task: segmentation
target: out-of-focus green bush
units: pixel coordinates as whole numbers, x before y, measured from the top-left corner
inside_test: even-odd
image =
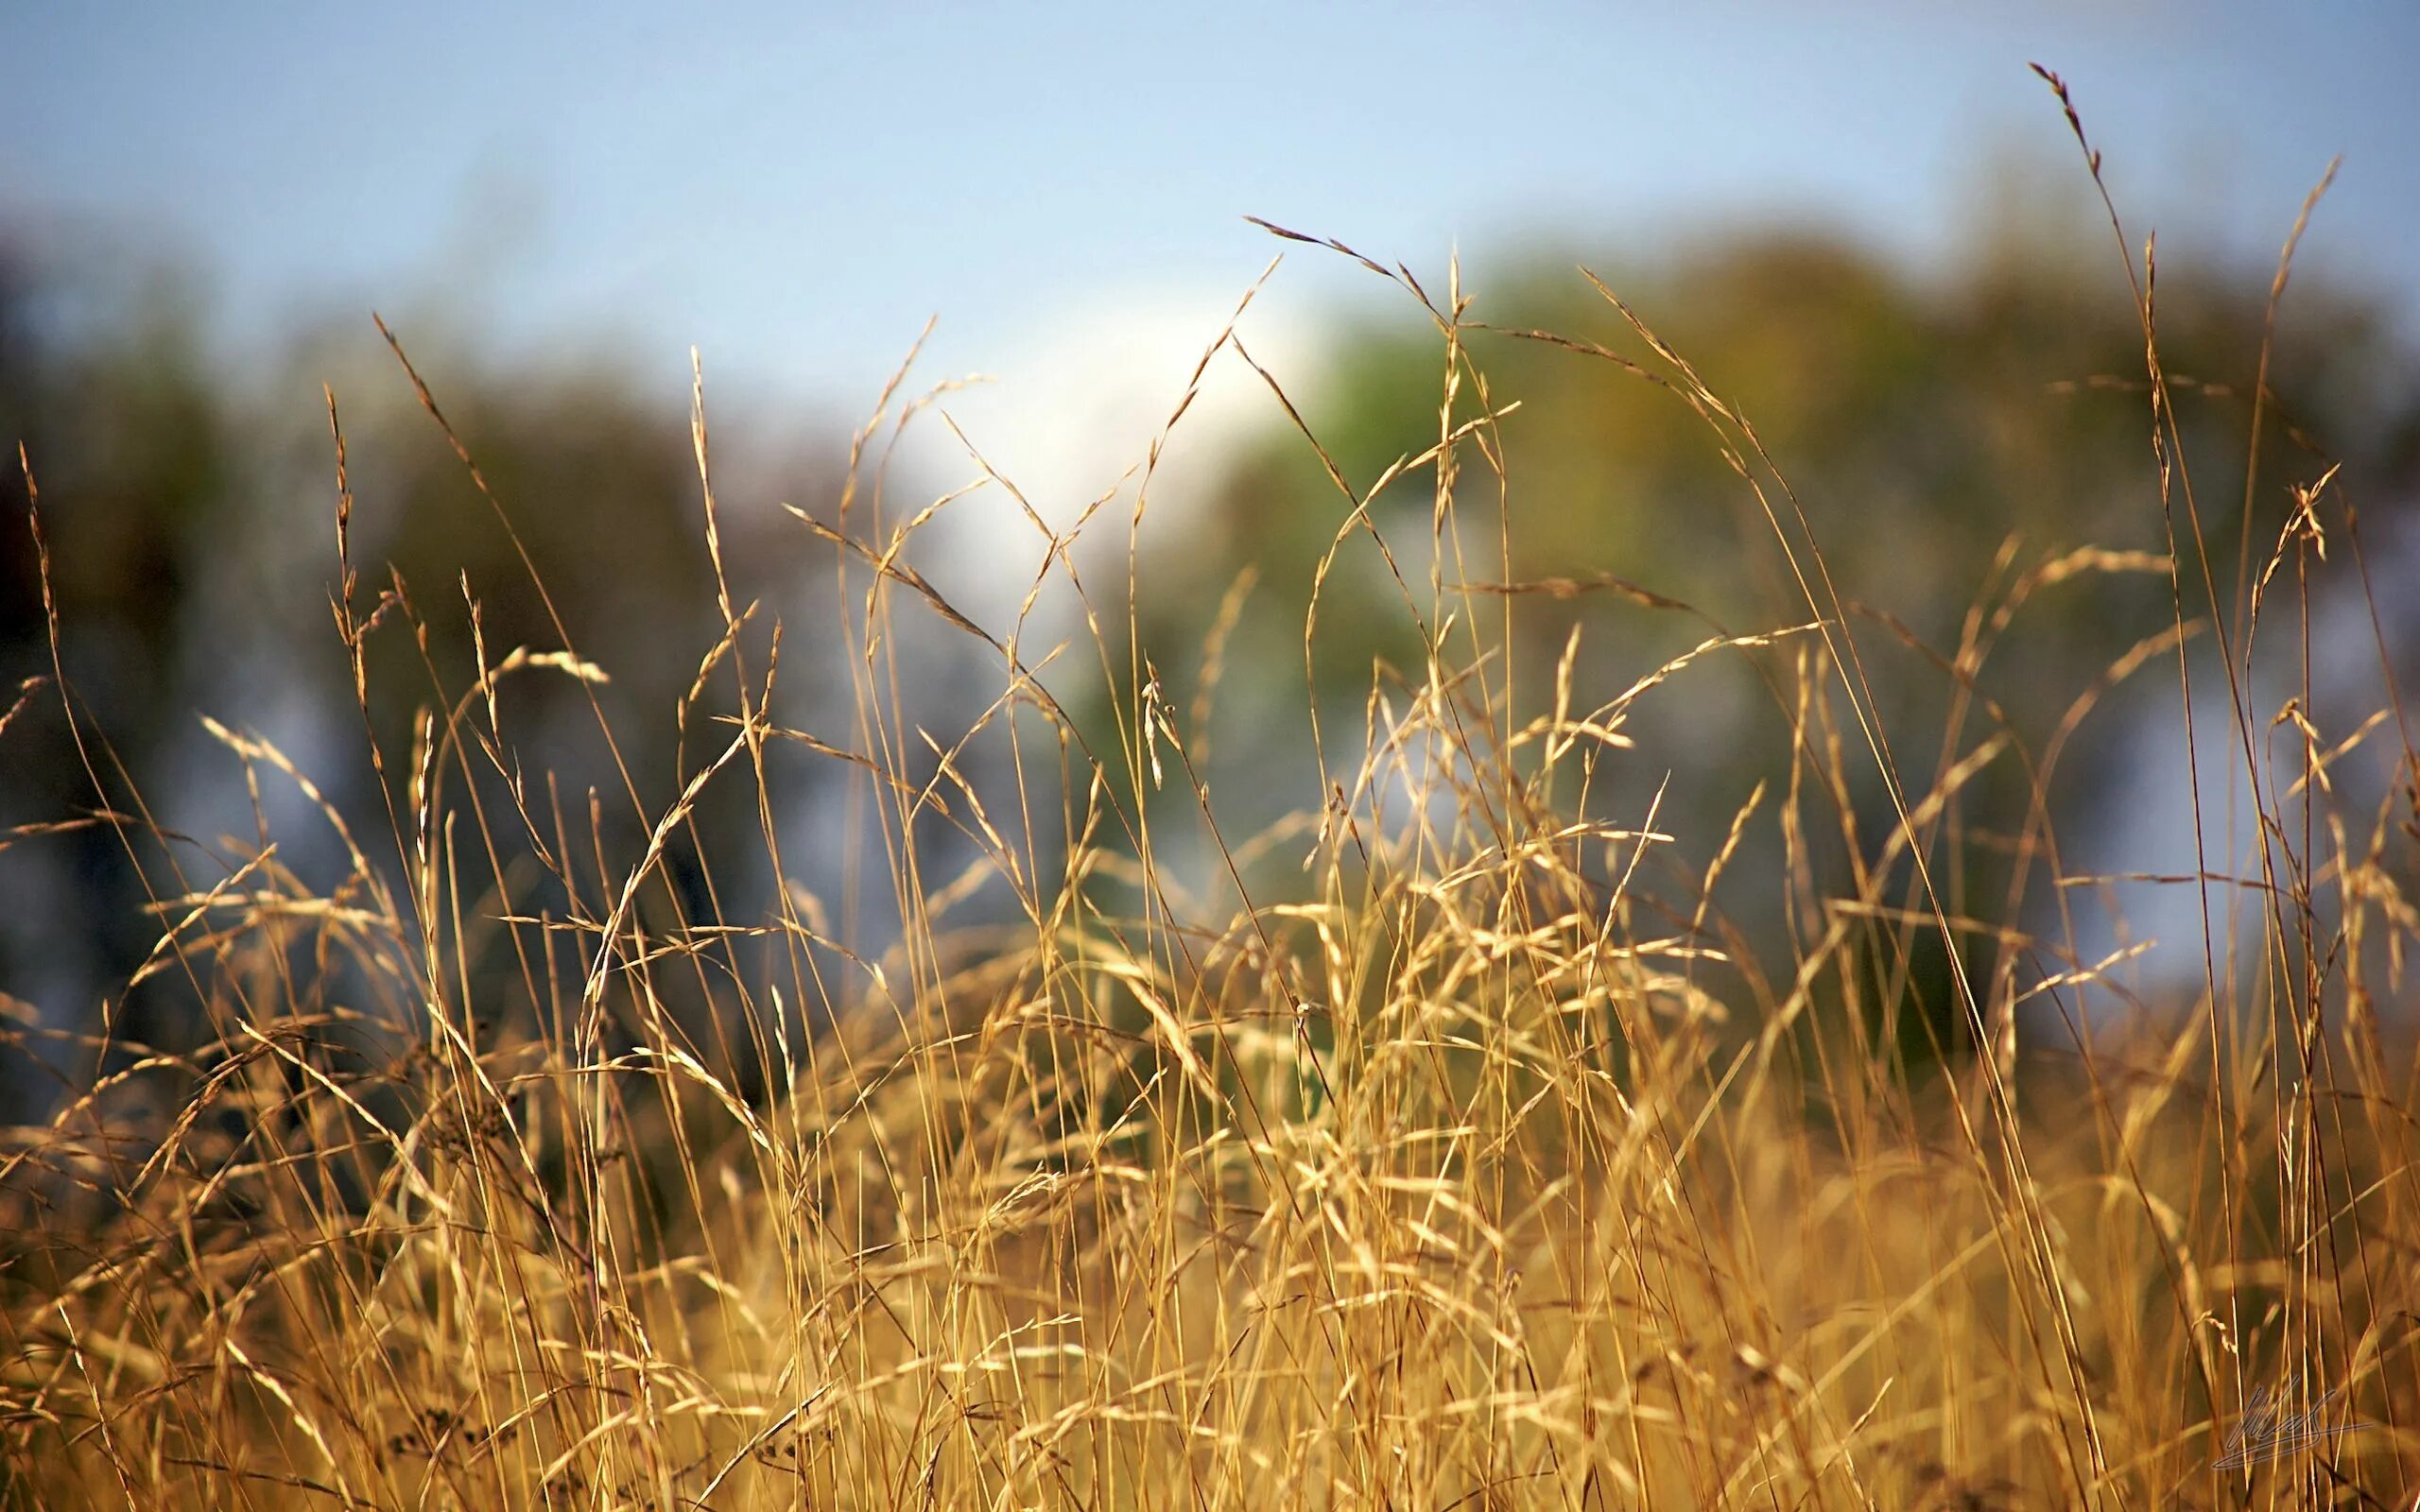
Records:
[[[1423,679],[1416,616],[1502,613],[1501,597],[1451,591],[1500,574],[1498,518],[1511,554],[1515,645],[1503,669],[1533,713],[1552,701],[1551,669],[1578,627],[1573,699],[1592,708],[1715,632],[1766,632],[1843,609],[1858,666],[1908,791],[2003,728],[2015,744],[1972,777],[1944,824],[1969,837],[1944,899],[1996,917],[2014,881],[2037,909],[2053,903],[2036,836],[2030,878],[1990,859],[2023,848],[2037,787],[2026,761],[2059,756],[2042,787],[2068,839],[2118,823],[2142,779],[2136,713],[2177,692],[2173,652],[2143,658],[2067,742],[2051,744],[2066,714],[2136,648],[2173,629],[2180,608],[2157,561],[2169,554],[2140,320],[2106,241],[2074,251],[2033,242],[1926,275],[1834,239],[1735,235],[1633,267],[1597,264],[1601,289],[1564,260],[1475,293],[1455,422],[1518,402],[1492,433],[1502,475],[1463,459],[1452,504],[1463,557],[1442,567],[1444,603],[1428,600],[1436,475],[1415,469],[1370,503],[1394,570],[1365,533],[1338,534],[1349,507],[1313,446],[1273,406],[1267,444],[1234,465],[1204,528],[1191,527],[1141,600],[1144,638],[1175,708],[1186,707],[1219,592],[1250,567],[1257,604],[1300,605],[1333,545],[1307,676],[1352,770],[1373,665],[1385,664],[1408,697]],[[2160,268],[2156,308],[2176,426],[2168,500],[2183,547],[2184,618],[2207,626],[2206,572],[2232,639],[2241,641],[2247,577],[2271,557],[2305,487],[2339,461],[2328,518],[2357,503],[2375,548],[2404,531],[2420,472],[2420,368],[2388,311],[2357,294],[2297,277],[2273,331],[2256,469],[2246,486],[2269,281]],[[1705,867],[1759,781],[1771,803],[1789,787],[1788,660],[1820,644],[1807,636],[1694,670],[1628,729],[1640,746],[1607,765],[1591,805],[1636,821],[1658,792],[1684,867]],[[1299,391],[1302,421],[1356,493],[1438,440],[1446,340],[1407,289],[1399,319],[1366,324],[1345,341],[1334,369]],[[1305,686],[1305,616],[1245,612],[1223,652],[1223,822],[1250,829],[1252,795],[1310,789],[1232,778],[1254,762],[1309,773],[1307,744],[1282,732]],[[1897,822],[1876,762],[1860,757],[1841,830],[1806,836],[1807,852],[1836,885],[1858,851],[1873,864]],[[2316,601],[2359,611],[2358,566],[2343,542],[2317,570]],[[1751,827],[1733,864],[1759,879],[1786,861],[1776,828]],[[1692,412],[1678,357],[1761,442]],[[2374,642],[2319,646],[2321,679],[2376,667]],[[1737,920],[1780,961],[1785,929],[1810,940],[1821,919]],[[2289,607],[2270,605],[2273,671],[2292,672]],[[1945,960],[1917,970],[1933,1013],[1947,1011]],[[1853,751],[1864,738],[1845,700],[1829,716]],[[2206,709],[2229,697],[2214,660],[2199,686]],[[1534,330],[1601,345],[1600,353],[1520,335]],[[1668,350],[1660,354],[1609,296],[1616,296]],[[2083,547],[2112,554],[2041,571]]]

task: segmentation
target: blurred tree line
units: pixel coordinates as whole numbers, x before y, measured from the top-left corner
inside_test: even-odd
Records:
[[[535,371],[482,368],[462,342],[414,354],[552,594],[550,610],[470,474],[383,352],[372,373],[326,332],[304,330],[268,374],[220,371],[196,299],[174,281],[75,270],[0,239],[0,427],[24,444],[40,494],[75,730],[54,687],[33,688],[0,737],[0,827],[13,828],[0,860],[0,984],[56,1025],[90,1015],[158,937],[140,875],[216,882],[255,836],[239,767],[200,725],[201,713],[278,739],[364,834],[390,834],[423,706],[450,707],[471,685],[473,597],[486,656],[561,649],[555,620],[611,683],[533,676],[507,685],[522,767],[584,834],[592,790],[604,836],[626,858],[723,731],[673,719],[720,631],[687,415],[609,365]],[[2138,321],[2109,265],[2026,244],[1926,277],[1833,239],[1745,233],[1650,265],[1597,270],[1744,416],[1789,477],[1844,598],[1916,792],[1929,787],[1955,684],[1939,667],[2040,563],[2078,547],[2165,554]],[[1513,611],[1522,713],[1539,712],[1573,626],[1586,627],[1573,678],[1586,708],[1711,633],[1766,630],[1807,618],[1770,529],[1707,429],[1669,393],[1588,352],[1508,334],[1536,328],[1661,363],[1565,259],[1541,255],[1532,270],[1485,293],[1469,344],[1492,400],[1522,403],[1501,425],[1513,580],[1561,580]],[[2264,318],[2261,281],[2163,275],[2163,350],[2218,583],[2275,542],[2290,496],[2332,463],[2382,541],[2403,528],[2420,463],[2420,388],[2411,350],[2375,300],[2298,284],[2273,359],[2262,469],[2249,491],[2242,477]],[[1146,570],[1140,637],[1181,711],[1198,690],[1202,638],[1239,573],[1259,575],[1225,651],[1210,779],[1238,833],[1305,802],[1303,603],[1346,507],[1308,446],[1274,412],[1266,443],[1231,459],[1207,516],[1184,523]],[[1610,769],[1596,804],[1634,820],[1667,774],[1679,774],[1659,823],[1700,868],[1759,781],[1773,803],[1789,783],[1787,715],[1768,679],[1795,646],[1695,668],[1630,727],[1642,747]],[[2085,573],[2031,589],[1973,680],[2013,729],[2036,744],[2115,662],[2170,623],[2165,577]],[[1417,318],[1349,330],[1305,421],[1357,490],[1437,437],[1443,344]],[[834,576],[774,500],[826,513],[842,472],[821,432],[766,468],[721,521],[735,597],[805,628],[832,613]],[[1333,729],[1357,729],[1374,662],[1417,681],[1420,654],[1389,574],[1352,541],[1326,591],[1311,680]],[[661,906],[696,921],[761,916],[779,879],[700,866],[698,853],[762,857],[752,792],[718,789],[672,848]],[[10,465],[0,548],[0,676],[11,690],[52,672],[24,476]],[[407,599],[370,643],[366,712],[329,612],[337,588],[334,459],[317,383],[335,369],[350,451],[357,612],[390,590]],[[2065,818],[2106,824],[2135,775],[2123,725],[2070,749],[2053,782]],[[830,880],[852,833],[829,819],[845,778],[803,755],[791,771],[798,867]],[[845,730],[847,698],[810,630],[785,651],[786,723]],[[1968,787],[1959,818],[1978,837],[2021,833],[2031,792],[2017,764],[1996,762]],[[190,1038],[193,1003],[158,977],[117,1007],[122,1036],[172,1045]],[[1431,499],[1425,472],[1376,499],[1371,518],[1424,576]],[[1491,549],[1495,479],[1466,463],[1456,509]],[[1866,843],[1888,835],[1891,809],[1872,781],[1839,797]],[[285,865],[308,867],[308,814],[269,794]],[[1980,843],[1951,887],[1987,914],[1999,879]],[[164,829],[211,822],[164,850],[124,822],[142,798]],[[1780,865],[1770,823],[1753,833],[1739,870]],[[1747,912],[1749,937],[1806,928]],[[522,971],[492,941],[505,998]],[[967,673],[970,696],[999,688],[987,667]],[[2137,675],[2173,687],[2169,662]]]
[[[1143,596],[1144,636],[1176,708],[1195,696],[1209,603],[1249,568],[1251,603],[1223,649],[1221,769],[1222,820],[1246,831],[1317,784],[1298,718],[1306,682],[1327,716],[1330,778],[1351,780],[1374,667],[1403,705],[1423,682],[1418,614],[1500,615],[1501,598],[1452,590],[1512,566],[1515,724],[1548,711],[1558,660],[1579,629],[1572,705],[1585,713],[1713,634],[1769,631],[1814,617],[1797,570],[1831,611],[1809,536],[1838,593],[1910,803],[1998,730],[2019,743],[1963,781],[1928,861],[1951,916],[2019,919],[2065,936],[2039,835],[2027,839],[2039,761],[2066,872],[2115,861],[2106,844],[2154,782],[2164,797],[2186,789],[2185,772],[2145,770],[2149,725],[2181,726],[2175,652],[2158,644],[2175,624],[2161,497],[2141,325],[2105,231],[2075,247],[2048,240],[2014,215],[1964,263],[1924,275],[1833,237],[1783,232],[1733,235],[1627,266],[1544,255],[1510,283],[1482,284],[1467,318],[1468,371],[1452,419],[1520,404],[1480,438],[1499,452],[1502,476],[1466,443],[1452,499],[1464,557],[1443,567],[1443,604],[1428,603],[1435,472],[1416,469],[1370,503],[1395,567],[1362,535],[1338,541],[1347,506],[1327,463],[1357,492],[1439,439],[1445,340],[1407,289],[1400,318],[1364,323],[1301,397],[1303,429],[1275,415],[1265,446],[1235,462],[1205,527],[1170,525],[1166,591]],[[2343,538],[2344,502],[2360,507],[2374,582],[2405,679],[2413,672],[2411,515],[2420,475],[2420,368],[2394,313],[2375,298],[2296,274],[2274,330],[2256,471],[2246,485],[2270,278],[2161,267],[2158,348],[2175,398],[2174,503],[2189,621],[2208,620],[2204,570],[2239,649],[2247,578],[2270,558],[2307,488],[2341,462],[2318,512],[2338,548],[2313,566],[2320,724],[2332,743],[2385,703],[2358,565]],[[1605,759],[1589,799],[1597,816],[1637,825],[1659,799],[1657,828],[1680,839],[1637,879],[1685,925],[1700,879],[1760,782],[1765,797],[1718,894],[1747,971],[1723,990],[1768,1004],[1788,992],[1792,956],[1823,934],[1822,905],[1887,848],[1896,813],[1845,701],[1831,709],[1845,790],[1824,789],[1821,752],[1791,752],[1798,656],[1821,649],[1807,638],[1703,660],[1641,703],[1625,729],[1638,747]],[[1934,929],[1906,929],[1896,1032],[1911,1055],[1959,1039],[1947,954]],[[2271,602],[2263,619],[2267,671],[2250,716],[2266,723],[2300,671],[2292,606]],[[1675,356],[1751,426],[1788,487],[1686,405]],[[1786,857],[1774,810],[1790,791],[1798,762],[1814,887],[1778,885]],[[2201,715],[2223,710],[2229,694],[2209,634],[2194,654]],[[1330,546],[1338,546],[1306,669],[1303,605]],[[1726,444],[1757,474],[1800,558],[1794,570]],[[1903,857],[1881,902],[1922,911]],[[1987,982],[1993,942],[1977,934],[1965,964]],[[2053,736],[2087,694],[2097,709],[2062,745]],[[1662,355],[1609,297],[1616,296],[1669,351]],[[2112,937],[2106,919],[2076,931],[2081,945]],[[1277,764],[1295,781],[1231,780]]]
[[[540,837],[596,902],[694,771],[730,740],[727,696],[678,713],[724,629],[703,533],[690,418],[617,366],[494,369],[448,332],[411,354],[486,485],[485,493],[368,324],[300,328],[264,371],[231,371],[206,341],[206,303],[174,273],[106,259],[41,261],[20,244],[0,264],[0,426],[23,447],[39,499],[67,698],[59,696],[24,472],[11,455],[0,541],[0,678],[22,705],[0,736],[0,987],[54,1030],[88,1028],[107,1006],[116,1040],[172,1049],[198,1042],[198,1003],[174,971],[123,989],[161,936],[164,897],[209,888],[274,838],[279,866],[325,889],[347,872],[338,837],[285,777],[262,766],[256,790],[202,717],[275,743],[344,816],[372,860],[401,879],[424,712],[442,721],[511,650],[575,651],[610,681],[532,671],[496,682],[510,747],[500,764],[475,750],[441,780],[475,784],[503,841],[516,905],[565,914],[565,885],[511,852],[528,838],[509,804],[512,768],[540,824],[559,816],[565,830]],[[823,427],[742,470],[764,486],[720,522],[732,593],[752,618],[760,678],[769,619],[830,595],[772,496],[819,511],[839,473]],[[707,922],[717,885],[760,902],[769,890],[752,795],[715,789],[667,848],[662,885],[640,901],[657,922]],[[365,705],[338,628],[337,458],[321,382],[333,379],[347,448],[352,616],[374,627],[364,638]],[[533,975],[502,931],[483,930],[466,944],[493,1010],[527,1010]],[[784,679],[804,701],[819,682],[815,657],[796,656]],[[800,763],[798,791],[817,796],[822,769]],[[700,999],[702,988],[672,979],[666,997]]]

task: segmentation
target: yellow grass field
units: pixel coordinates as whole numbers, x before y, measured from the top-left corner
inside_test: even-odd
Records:
[[[1304,698],[1320,768],[1274,829],[1232,833],[1201,750],[1239,594],[1182,651],[1203,691],[1180,700],[1130,625],[1156,565],[1130,549],[1153,483],[1078,527],[1128,547],[1088,558],[1041,526],[1023,563],[1098,610],[1064,647],[973,623],[910,560],[931,511],[887,497],[881,459],[900,426],[932,421],[904,376],[861,434],[840,511],[797,521],[801,560],[833,576],[844,612],[775,636],[723,587],[723,639],[697,646],[680,792],[579,794],[515,759],[513,696],[533,679],[611,686],[576,645],[481,646],[475,665],[441,665],[415,741],[376,752],[392,812],[376,831],[322,809],[352,866],[337,885],[307,885],[267,833],[232,874],[191,876],[141,850],[159,942],[144,969],[205,1006],[207,1046],[170,1053],[11,1012],[10,1035],[106,1073],[1,1148],[0,1505],[22,1507],[1246,1509],[2396,1507],[2420,1495],[2420,1134],[2408,964],[2420,800],[2400,712],[2256,706],[2246,667],[2309,646],[2308,576],[2362,552],[2357,520],[2318,489],[2235,585],[2198,571],[2197,479],[2175,467],[2152,255],[2121,232],[2109,264],[2144,318],[2143,470],[2171,548],[2153,559],[2080,541],[2020,558],[1932,668],[1951,712],[1937,728],[1886,727],[1872,682],[1917,665],[1806,523],[1783,456],[1632,309],[1622,352],[1570,335],[1575,362],[1617,361],[1724,457],[1788,562],[1795,597],[1615,688],[1520,652],[1515,618],[1582,593],[1643,592],[1506,559],[1500,512],[1531,507],[1496,441],[1527,396],[1492,389],[1461,291],[1382,270],[1434,332],[1435,438],[1380,479],[1336,477],[1330,559],[1389,574],[1417,660],[1376,668],[1354,722]],[[2165,942],[2203,969],[2137,992],[2134,947],[2088,959],[2049,910],[1950,888],[1962,847],[1989,847],[2024,897],[2080,896],[2045,799],[2014,834],[1963,825],[1960,794],[1985,770],[2039,784],[2058,751],[2005,727],[1969,677],[2037,588],[2123,573],[2172,598],[2172,625],[2095,685],[2165,678],[2232,732],[2193,758],[2244,775],[2256,814],[2209,815],[2207,937]],[[894,940],[849,936],[843,902],[788,885],[768,916],[685,913],[664,863],[701,801],[737,791],[766,816],[754,853],[703,855],[705,878],[789,874],[773,817],[784,762],[848,764]],[[1785,770],[1717,833],[1680,833],[1658,803],[1599,800],[1634,733],[1719,664],[1754,669]],[[954,635],[996,676],[997,702],[967,729],[924,730],[903,712],[901,624]],[[461,606],[431,585],[408,602],[348,544],[331,627],[368,683],[367,644]],[[804,661],[851,692],[846,727],[785,728],[776,691]],[[1718,885],[1789,919],[1789,957],[1759,959],[1716,902]],[[220,740],[262,791],[318,793],[280,749],[232,729]],[[1393,541],[1363,507],[1379,492],[1417,494],[1429,539]],[[701,388],[697,528],[722,561]],[[329,491],[340,541],[354,505],[335,395]],[[610,854],[596,814],[635,803],[649,843]],[[1895,1008],[1924,979],[1946,991],[1918,1043]],[[1844,795],[1879,773],[1890,822],[1876,833]],[[78,728],[96,785],[111,769],[106,730]],[[1321,634],[1312,600],[1270,605],[1253,608]],[[175,814],[118,813],[129,833],[176,828]],[[980,859],[940,869],[937,830]]]

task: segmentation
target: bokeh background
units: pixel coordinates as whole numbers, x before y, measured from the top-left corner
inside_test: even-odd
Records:
[[[1344,241],[1442,292],[1455,256],[1477,319],[1639,348],[1577,267],[1594,270],[1756,421],[1874,638],[1889,713],[1938,741],[1947,687],[1913,644],[1954,650],[1970,609],[2062,551],[2165,551],[2126,260],[2035,60],[2073,85],[2133,245],[2157,229],[2167,362],[2193,384],[2179,414],[2225,598],[2329,460],[2365,524],[2370,595],[2339,551],[2317,595],[2318,718],[2377,707],[2379,647],[2409,675],[2420,644],[2420,11],[2328,0],[2308,6],[2049,5],[2019,17],[1916,7],[1221,7],[1179,16],[1127,8],[591,8],[10,7],[0,28],[0,427],[38,480],[77,726],[40,690],[5,732],[0,822],[21,827],[0,855],[0,988],[55,1025],[111,1007],[134,1039],[178,1038],[177,983],[121,989],[159,933],[112,812],[143,802],[177,838],[145,862],[207,886],[273,832],[285,866],[342,869],[333,838],[282,783],[257,793],[200,715],[268,737],[366,829],[381,829],[404,779],[372,770],[367,743],[406,752],[417,708],[470,681],[469,594],[489,650],[555,647],[552,617],[371,319],[389,322],[523,533],[579,651],[603,666],[635,801],[599,804],[605,844],[631,852],[698,756],[671,714],[717,629],[688,430],[693,347],[701,359],[735,591],[786,624],[785,721],[845,732],[844,677],[815,655],[838,579],[784,504],[830,518],[854,429],[934,316],[908,390],[964,376],[908,437],[889,477],[891,519],[996,470],[1055,527],[1107,494],[1128,514],[1141,462],[1201,355],[1272,254],[1288,254],[1237,329],[1357,489],[1435,435],[1441,348],[1411,299],[1345,257],[1272,238],[1246,215]],[[1686,409],[1601,363],[1508,337],[1474,347],[1508,421],[1516,576],[1626,579],[1696,612],[1591,592],[1522,608],[1523,655],[1547,667],[1581,624],[1580,681],[1600,698],[1709,632],[1785,624],[1790,600],[1766,528]],[[1189,707],[1220,600],[1244,592],[1209,758],[1238,833],[1307,802],[1302,602],[1344,507],[1262,380],[1226,352],[1155,472],[1136,621],[1175,706]],[[2193,869],[2193,811],[2172,663],[2153,658],[2071,743],[2053,786],[2068,871]],[[1773,701],[1743,662],[1677,685],[1595,801],[1630,814],[1678,772],[1663,821],[1701,867],[1756,782],[1788,779]],[[2040,743],[2107,667],[2171,622],[2166,578],[2120,572],[2042,588],[1980,680],[2013,726]],[[971,616],[1004,632],[1043,558],[1026,511],[996,484],[952,503],[918,541],[918,563]],[[888,919],[839,765],[800,761],[779,815],[794,876],[878,945]],[[432,640],[382,639],[366,730],[332,624],[336,490],[323,384],[344,411],[366,593],[404,584]],[[1366,553],[1334,581],[1308,696],[1357,730],[1374,665],[1416,643]],[[623,785],[570,683],[516,689],[526,761],[572,797]],[[0,672],[10,687],[52,669],[22,479],[10,468],[0,534]],[[2077,946],[2199,935],[2200,889],[2133,884],[2096,891]],[[2305,197],[2340,154],[2279,323],[2261,471],[2246,487],[2252,394],[2273,263]],[[981,710],[1000,676],[940,634],[911,699],[938,730]],[[681,850],[673,906],[748,915],[777,883]],[[2022,830],[2029,789],[1993,775],[1971,800],[1978,833]],[[1416,542],[1431,503],[1422,483],[1383,497],[1373,518]],[[1123,617],[1122,526],[1092,576],[1103,611]],[[754,824],[747,798],[702,812],[696,847]],[[1036,608],[1035,645],[1081,623],[1057,589]],[[1743,896],[1743,938],[1790,922]],[[2205,813],[2225,815],[2230,773],[2205,773]],[[1880,834],[1880,790],[1844,795]]]

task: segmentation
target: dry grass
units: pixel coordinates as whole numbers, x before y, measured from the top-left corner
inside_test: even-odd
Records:
[[[2349,520],[2330,493],[2276,541],[2243,600],[2192,575],[2085,548],[2041,563],[2027,586],[2083,571],[2156,569],[2175,587],[2175,632],[2136,663],[2181,673],[2176,644],[2211,621],[2219,661],[2190,662],[2189,697],[2226,702],[2240,739],[2195,760],[2249,773],[2261,820],[2198,992],[2136,1004],[2116,961],[2083,960],[2027,911],[1968,901],[1957,917],[1934,884],[1959,844],[1960,788],[1988,765],[2048,757],[1996,725],[1979,696],[1943,730],[1882,729],[1867,684],[1871,649],[1774,460],[1700,379],[1633,318],[1636,360],[1578,341],[1676,399],[1675,423],[1704,423],[1804,592],[1749,634],[1715,635],[1608,699],[1505,654],[1524,595],[1591,587],[1503,559],[1502,401],[1465,345],[1478,332],[1459,289],[1405,288],[1439,338],[1437,445],[1382,480],[1336,479],[1335,554],[1375,553],[1400,582],[1426,662],[1380,678],[1362,730],[1317,730],[1322,777],[1278,832],[1229,840],[1197,759],[1212,703],[1188,716],[1112,610],[1046,675],[1062,691],[1094,649],[1115,719],[1086,733],[1033,667],[1048,659],[957,613],[908,562],[918,516],[886,513],[880,459],[924,404],[894,385],[861,438],[837,519],[801,520],[801,550],[829,554],[849,607],[814,653],[852,680],[855,730],[789,731],[774,717],[781,653],[724,589],[728,634],[680,712],[694,757],[682,790],[647,807],[642,853],[608,858],[594,811],[521,769],[511,751],[512,679],[596,677],[570,644],[433,671],[449,690],[411,749],[382,753],[389,833],[357,835],[331,807],[350,875],[313,889],[269,846],[206,882],[154,868],[161,942],[145,975],[188,979],[216,1041],[191,1056],[114,1043],[107,1073],[43,1127],[12,1132],[0,1490],[11,1506],[1336,1507],[2409,1505],[2420,1420],[2407,1300],[2420,1267],[2409,1038],[2379,1005],[2402,1001],[2411,753],[2399,719],[2314,728],[2249,705],[2255,650],[2309,641],[2302,592],[2322,550],[2353,554]],[[694,805],[710,790],[752,790],[765,816],[763,855],[708,859],[789,874],[771,817],[799,742],[848,763],[880,841],[903,936],[876,956],[838,939],[823,902],[792,886],[765,916],[703,923],[649,904]],[[1791,746],[1787,790],[1760,793],[1725,834],[1672,835],[1654,804],[1618,816],[1592,797],[1652,697],[1684,699],[1697,662],[1745,657],[1767,678]],[[930,738],[907,723],[894,617],[935,616],[1004,669],[1000,703],[970,728]],[[1946,932],[1975,941],[1937,1059],[1876,1028],[1915,952]],[[1799,924],[1796,957],[1772,980],[1726,930],[1716,885],[1786,896]],[[1127,530],[1132,548],[1150,488],[1058,537],[1040,521],[1035,592],[1079,582],[1077,530]],[[359,664],[370,634],[409,634],[409,606],[361,587],[348,559],[337,627]],[[1388,541],[1362,508],[1383,487],[1433,492],[1429,541]],[[2194,484],[2163,445],[2157,481],[2180,558],[2200,560]],[[2062,897],[2047,804],[2008,841],[2030,888]],[[232,731],[224,743],[262,784],[310,785],[274,748]],[[1857,833],[1852,774],[1881,772],[1894,822]],[[1722,877],[1756,826],[1784,842],[1776,874]],[[2149,272],[2140,286],[2153,425],[2169,434]],[[937,825],[982,857],[971,873],[931,871]],[[2257,1421],[2263,1390],[2346,1434]],[[701,395],[702,528],[717,542]],[[993,921],[953,928],[945,910],[977,895]],[[1203,627],[1214,667],[1240,597]],[[1858,860],[1831,885],[1816,837]],[[1983,637],[1945,658],[1962,688]]]

